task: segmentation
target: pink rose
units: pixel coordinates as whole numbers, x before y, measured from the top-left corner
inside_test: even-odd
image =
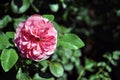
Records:
[[[48,19],[44,18],[41,16],[37,14],[30,16],[27,20],[22,22],[19,24],[17,30],[16,28],[16,32],[14,40],[15,45],[21,53],[20,53],[23,57],[31,59],[35,61],[44,60],[48,58],[49,58],[50,55],[53,54],[54,51],[56,47],[57,41],[57,32],[54,27],[53,25]]]

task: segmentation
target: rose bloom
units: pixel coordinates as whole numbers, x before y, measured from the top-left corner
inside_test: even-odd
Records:
[[[19,24],[17,29],[16,30],[14,41],[15,45],[21,53],[20,52],[21,56],[22,56],[26,58],[31,59],[35,61],[44,60],[50,57],[51,53],[52,55],[56,47],[57,41],[57,32],[54,27],[52,23],[47,19],[42,17],[41,15],[35,14],[31,16],[27,19],[28,20],[22,22]]]

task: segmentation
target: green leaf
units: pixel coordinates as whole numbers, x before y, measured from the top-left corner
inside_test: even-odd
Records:
[[[64,70],[61,64],[57,62],[50,62],[49,65],[50,72],[55,76],[58,77],[62,76],[64,72]]]
[[[9,43],[9,39],[4,33],[0,33],[0,50],[1,50],[10,46],[11,46],[10,41]]]
[[[43,60],[39,62],[42,66],[42,67],[41,71],[45,72],[48,66],[48,64],[46,60]]]
[[[64,68],[66,71],[71,71],[74,67],[75,66],[71,63],[67,64],[66,65],[65,63]]]
[[[67,59],[71,58],[73,53],[74,52],[70,49],[64,48],[59,50],[58,55]]]
[[[61,32],[61,28],[59,24],[58,23],[54,21],[53,23],[56,30],[60,33]]]
[[[16,30],[17,26],[18,28],[19,23],[25,20],[27,18],[23,16],[19,18],[15,18],[14,21],[13,25],[15,30]]]
[[[4,71],[7,72],[8,71],[14,66],[18,59],[18,56],[15,50],[13,49],[5,49],[2,51],[1,58],[1,64]]]
[[[24,13],[30,6],[33,1],[34,0],[22,0],[23,4],[20,8],[19,11],[20,13]]]
[[[118,60],[120,56],[120,51],[114,51],[113,54],[113,59]]]
[[[104,54],[103,57],[107,59],[112,65],[117,65],[117,63],[113,58],[112,54],[108,53]]]
[[[13,39],[14,38],[14,34],[16,33],[13,32],[6,32],[6,36],[8,36],[8,37]]]
[[[24,11],[28,11],[27,10],[30,6],[33,1],[34,0],[22,0],[22,7],[21,5],[19,9],[18,7],[15,3],[14,0],[12,0],[11,5],[12,11],[15,13],[20,14],[26,12]]]
[[[77,35],[73,34],[66,34],[61,36],[60,36],[58,40],[58,44],[62,46],[63,47],[76,50],[77,49],[82,48],[85,44],[84,43]]]
[[[33,80],[40,80],[41,78],[38,73],[36,73],[33,78]]]
[[[75,50],[73,54],[74,57],[80,57],[81,55],[81,51],[79,50]]]
[[[30,60],[26,60],[26,64],[28,65],[32,64],[32,61]]]
[[[108,72],[110,72],[112,71],[112,68],[108,65],[106,66],[105,67]]]
[[[44,78],[40,77],[38,73],[36,73],[33,78],[33,80],[56,80],[53,78]]]
[[[96,66],[101,67],[105,67],[107,64],[104,62],[100,62],[96,64],[98,65]]]
[[[63,76],[62,76],[56,80],[67,80],[67,73],[64,73]]]
[[[21,69],[20,67],[17,73],[16,78],[18,80],[30,80],[30,76],[29,78],[28,74],[24,73],[23,74]]]
[[[2,20],[0,20],[0,29],[2,29],[7,26],[8,23],[12,21],[12,19],[9,15],[5,15],[7,16],[4,16]]]
[[[53,23],[56,30],[57,30],[58,34],[60,34],[71,33],[69,32],[73,29],[71,28],[67,28],[64,26],[59,25],[59,24],[54,21]]]
[[[79,66],[80,66],[80,59],[79,58],[75,58],[75,61],[72,62],[74,62],[76,67]]]
[[[67,58],[63,56],[62,58],[61,56],[61,60],[60,60],[62,64],[66,64],[69,63],[69,59],[67,59]]]
[[[51,11],[56,12],[58,11],[59,7],[59,5],[57,4],[50,4],[49,6],[51,10]]]
[[[93,68],[96,63],[95,61],[91,60],[86,58],[85,61],[85,68],[90,71],[93,71]]]
[[[49,19],[47,20],[53,21],[54,19],[54,15],[49,14],[45,14],[41,16],[44,16],[42,17]]]
[[[14,0],[12,0],[11,3],[11,7],[13,12],[15,13],[19,13],[18,10],[18,8],[16,4],[15,6]]]
[[[120,9],[116,11],[118,17],[119,16],[120,16]]]

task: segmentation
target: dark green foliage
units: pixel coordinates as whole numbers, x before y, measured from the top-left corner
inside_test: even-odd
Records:
[[[19,79],[26,80],[120,80],[120,78],[118,74],[120,73],[119,67],[120,63],[119,61],[120,51],[120,20],[120,1],[118,0],[51,0],[53,1],[47,0],[1,0],[0,3],[0,55],[0,59],[3,69],[1,68],[0,70],[9,71],[12,67],[16,69],[18,71],[16,75],[16,79],[21,80]],[[39,14],[43,15],[43,17],[48,18],[54,25],[58,32],[58,42],[57,47],[55,52],[51,57],[51,58],[47,60],[41,61],[37,63],[33,61],[24,59],[18,56],[19,58],[18,62],[15,64],[18,58],[17,57],[16,52],[18,53],[17,49],[15,48],[13,43],[14,33],[19,23],[24,20],[31,15],[36,13]],[[12,59],[16,60],[12,62],[14,63],[9,64],[9,63],[10,62],[6,60]],[[0,79],[4,79],[3,76],[4,75],[0,75]],[[1,74],[2,74],[6,74],[3,71]],[[7,79],[8,74],[5,75]],[[62,71],[60,71],[56,69],[60,69]],[[13,57],[9,58],[6,57],[9,57],[11,56]],[[7,64],[2,64],[5,62]],[[55,65],[60,65],[56,67]],[[118,66],[118,69],[117,67],[113,66]],[[12,50],[15,49],[16,51]],[[83,48],[81,49],[78,48]]]

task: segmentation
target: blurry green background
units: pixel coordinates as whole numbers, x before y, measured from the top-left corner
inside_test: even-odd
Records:
[[[104,61],[105,63],[106,59],[102,56],[106,53],[111,54],[115,51],[119,51],[120,49],[120,1],[118,0],[0,0],[0,31],[4,32],[9,31],[15,31],[16,26],[20,21],[24,20],[24,18],[33,14],[42,14],[40,15],[47,14],[51,14],[55,16],[55,21],[59,24],[64,26],[67,28],[71,28],[73,33],[77,34],[85,43],[87,45],[80,51],[82,51],[82,55],[81,62],[83,66],[84,64],[84,58],[86,57],[90,59],[94,60],[97,62]],[[116,66],[110,65],[112,69],[112,70],[109,74],[112,80],[120,80],[120,75],[119,77],[120,71],[120,60],[115,61],[119,63]],[[0,79],[4,76],[8,75],[10,78],[11,73],[12,72],[16,74],[13,69],[11,72],[6,73],[5,74],[1,67],[0,66]],[[72,80],[78,75],[74,74],[76,70],[73,70],[73,73],[69,74],[68,80]],[[84,75],[87,77],[93,73],[88,72],[88,74]],[[14,28],[10,28],[13,27],[14,25]]]

